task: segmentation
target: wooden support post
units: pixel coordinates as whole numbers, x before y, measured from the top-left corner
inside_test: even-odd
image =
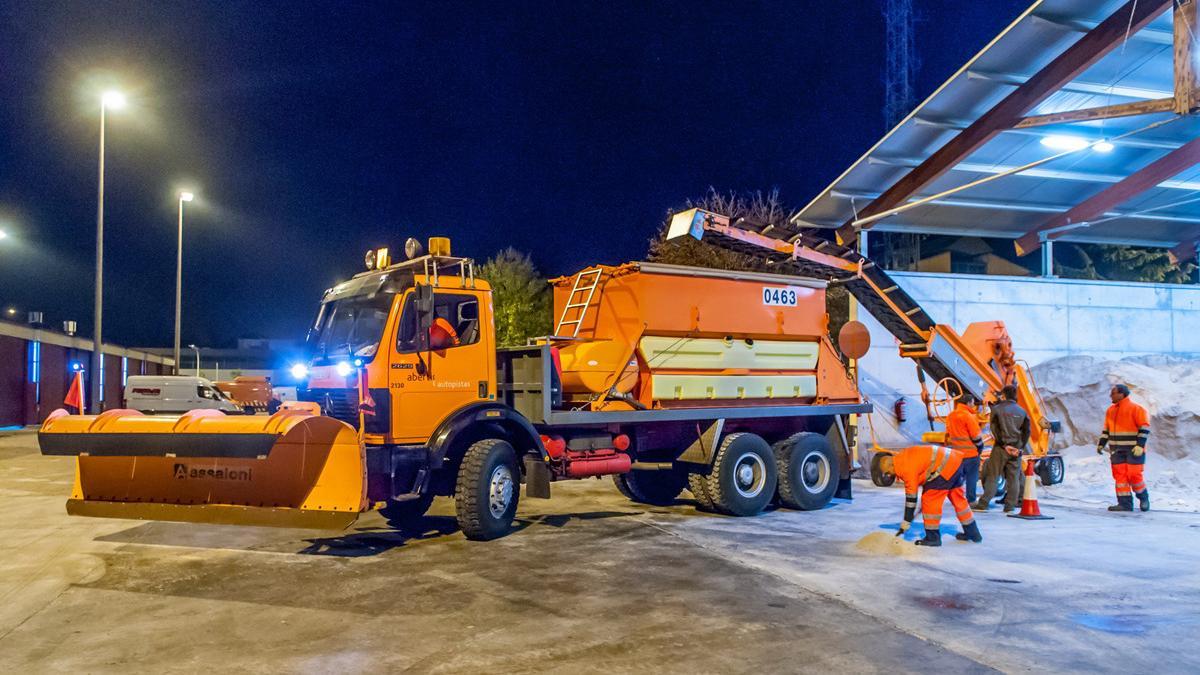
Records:
[[[1021,119],[1013,128],[1021,129],[1070,122],[1098,120],[1174,111],[1177,104],[1177,98],[1164,98],[1120,104],[1031,116]]]
[[[1017,253],[1022,256],[1037,250],[1041,244],[1040,233],[1044,233],[1047,240],[1062,236],[1068,225],[1082,223],[1093,219],[1187,169],[1200,163],[1200,137],[1189,142],[1105,189],[1088,199],[1020,237],[1015,243]]]
[[[1173,48],[1175,113],[1188,114],[1197,107],[1197,83],[1195,63],[1196,51],[1195,41],[1197,13],[1196,0],[1178,0],[1173,11],[1173,28],[1174,44]]]
[[[1110,16],[1069,47],[1032,77],[889,188],[837,231],[839,243],[847,244],[856,237],[854,221],[884,212],[908,201],[912,196],[948,171],[1000,132],[1010,128],[1028,111],[1077,77],[1120,44],[1126,35],[1140,30],[1172,5],[1173,0],[1129,0]]]

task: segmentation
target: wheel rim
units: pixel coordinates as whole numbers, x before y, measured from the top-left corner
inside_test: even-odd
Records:
[[[750,498],[758,496],[764,489],[767,479],[767,474],[765,462],[758,454],[751,452],[746,452],[739,457],[734,466],[733,476],[735,489],[743,497]]]
[[[1062,481],[1063,476],[1065,469],[1063,462],[1060,458],[1052,458],[1049,464],[1049,472],[1052,479],[1051,482],[1056,484]]]
[[[831,468],[828,458],[820,452],[810,451],[803,459],[800,468],[800,479],[805,490],[813,494],[819,494],[829,485],[831,478]]]
[[[512,500],[514,488],[513,476],[509,467],[505,465],[500,465],[493,470],[489,479],[488,496],[488,505],[491,515],[495,518],[501,518],[508,508]]]

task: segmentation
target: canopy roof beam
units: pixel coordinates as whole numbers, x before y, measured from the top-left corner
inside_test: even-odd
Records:
[[[1172,5],[1172,0],[1130,0],[1099,24],[956,136],[893,185],[856,216],[859,220],[885,212],[903,203],[1001,132],[1015,125],[1023,115],[1076,78],[1119,45],[1126,35],[1139,31]],[[856,230],[854,217],[844,223],[837,233],[839,242],[847,243],[854,239]]]
[[[1041,243],[1041,233],[1048,239],[1057,238],[1064,228],[1080,226],[1088,221],[1100,217],[1113,208],[1161,184],[1170,178],[1200,163],[1200,139],[1195,139],[1128,176],[1111,185],[1095,195],[1028,232],[1016,241],[1016,250],[1019,255],[1025,255],[1037,249]]]

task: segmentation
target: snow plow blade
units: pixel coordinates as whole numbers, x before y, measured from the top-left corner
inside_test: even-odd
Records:
[[[75,482],[66,510],[72,515],[149,520],[328,529],[345,529],[367,508],[364,450],[353,428],[337,420],[297,410],[282,410],[271,416],[228,416],[213,410],[195,410],[178,417],[151,417],[132,410],[109,410],[97,416],[71,415],[59,410],[47,417],[38,435],[42,455],[76,455]]]

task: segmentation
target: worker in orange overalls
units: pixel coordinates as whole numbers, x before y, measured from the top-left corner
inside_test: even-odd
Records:
[[[948,496],[964,531],[956,535],[957,540],[981,542],[982,537],[964,493],[963,483],[962,456],[948,448],[940,446],[914,446],[899,452],[893,459],[893,474],[905,484],[905,510],[898,537],[908,530],[915,516],[918,488],[922,489],[921,506],[926,537],[914,543],[925,546],[941,546],[940,523],[944,502]]]
[[[1132,511],[1132,496],[1136,493],[1141,511],[1150,511],[1149,495],[1143,476],[1146,446],[1150,432],[1149,417],[1145,409],[1129,399],[1130,390],[1125,384],[1117,384],[1109,391],[1112,405],[1108,408],[1102,433],[1097,448],[1097,453],[1110,452],[1118,504],[1108,507],[1109,511]]]
[[[963,457],[962,463],[966,497],[969,502],[976,501],[976,488],[979,482],[980,458],[984,446],[977,411],[978,399],[970,393],[964,393],[958,400],[954,409],[946,419],[947,440],[949,447]]]

